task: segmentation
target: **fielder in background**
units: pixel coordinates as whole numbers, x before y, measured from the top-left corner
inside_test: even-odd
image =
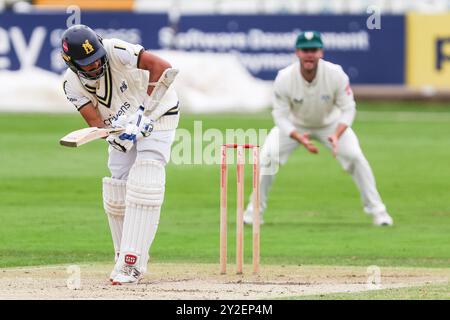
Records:
[[[378,226],[388,226],[393,225],[393,220],[388,213],[377,190],[374,176],[370,166],[361,149],[357,137],[351,127],[356,112],[355,103],[348,77],[340,66],[322,59],[323,55],[323,45],[320,33],[313,31],[299,33],[296,42],[296,53],[299,61],[279,71],[274,84],[273,109],[272,115],[276,126],[270,132],[262,148],[260,158],[261,173],[260,180],[260,204],[261,216],[267,206],[267,201],[269,190],[275,178],[275,173],[267,174],[264,170],[264,166],[277,167],[286,163],[290,154],[301,144],[311,153],[315,154],[319,151],[310,139],[315,139],[327,147],[352,177],[360,193],[365,212],[373,217],[373,223]],[[244,215],[244,221],[247,225],[252,223],[252,204],[251,200]]]
[[[149,250],[156,233],[160,217],[160,212],[164,197],[165,185],[165,166],[169,161],[171,149],[179,119],[178,98],[171,86],[160,101],[155,101],[151,94],[155,85],[163,73],[172,67],[169,63],[145,50],[142,46],[133,44],[117,39],[103,39],[86,25],[76,25],[67,29],[62,36],[62,56],[69,68],[64,75],[63,87],[68,100],[76,107],[90,127],[118,127],[126,129],[122,133],[109,135],[106,141],[110,144],[108,166],[112,176],[103,178],[103,200],[111,231],[115,252],[115,265],[110,277],[113,284],[137,283],[146,271],[149,258]]]

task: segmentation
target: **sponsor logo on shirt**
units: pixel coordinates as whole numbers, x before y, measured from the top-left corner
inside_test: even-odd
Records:
[[[327,102],[331,99],[330,95],[326,94],[322,95],[321,96],[321,100],[325,102]]]
[[[293,102],[296,104],[302,104],[303,102],[303,98],[297,99],[298,98],[293,98]]]
[[[106,126],[109,126],[121,116],[126,114],[127,111],[131,106],[129,102],[125,102],[119,109],[117,113],[108,118],[103,121]]]

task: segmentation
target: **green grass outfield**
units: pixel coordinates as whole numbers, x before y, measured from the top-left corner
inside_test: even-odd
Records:
[[[357,293],[349,293],[327,294],[293,297],[292,299],[299,300],[406,300],[404,299],[413,300],[433,300],[450,299],[450,284],[439,284],[390,289],[377,290],[373,290]]]
[[[297,150],[280,172],[273,187],[261,234],[261,260],[263,264],[368,265],[393,266],[448,267],[450,263],[450,203],[449,199],[450,171],[450,109],[431,105],[361,104],[354,128],[375,174],[380,192],[395,222],[394,228],[376,228],[362,210],[358,193],[351,179],[323,147],[318,156],[306,153],[303,149]],[[87,262],[112,262],[113,253],[107,220],[102,208],[101,177],[108,176],[106,142],[99,141],[74,149],[60,147],[57,142],[61,136],[84,125],[79,115],[4,114],[0,115],[0,161],[0,267]],[[162,212],[160,226],[151,250],[152,262],[218,262],[219,250],[219,165],[177,165],[170,164],[167,168],[166,200]],[[183,115],[180,127],[192,130],[194,120],[202,120],[203,129],[250,128],[271,128],[273,124],[269,111],[260,114],[238,115]],[[229,258],[234,259],[234,233],[235,183],[230,171],[230,198]],[[246,263],[251,261],[251,231],[246,227]],[[247,166],[246,195],[250,191],[251,175]]]

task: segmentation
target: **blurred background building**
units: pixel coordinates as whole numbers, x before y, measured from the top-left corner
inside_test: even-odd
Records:
[[[181,70],[176,85],[186,110],[195,112],[254,111],[269,107],[272,81],[278,70],[295,61],[293,50],[295,37],[300,30],[314,29],[322,32],[325,45],[325,58],[341,65],[349,76],[358,99],[430,99],[448,101],[450,84],[450,0],[163,0],[0,0],[0,110],[24,111],[69,110],[60,89],[60,77],[66,68],[60,56],[60,35],[70,24],[81,23],[89,25],[105,38],[114,37],[140,44],[164,57]]]
[[[187,14],[194,14],[204,13],[211,14],[246,13],[250,14],[259,13],[288,14],[356,14],[365,13],[370,5],[375,5],[385,14],[401,14],[413,11],[424,13],[446,13],[450,8],[450,0],[317,0],[313,1],[307,0],[0,0],[0,9],[5,10],[14,10],[21,11],[25,8],[31,10],[46,7],[58,7],[72,5],[78,5],[84,9],[117,10],[131,10],[139,12],[151,12],[156,13],[167,12],[171,10],[177,10]]]

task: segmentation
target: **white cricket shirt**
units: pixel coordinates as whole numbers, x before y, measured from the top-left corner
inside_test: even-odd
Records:
[[[279,71],[274,83],[273,108],[272,114],[274,118],[275,123],[284,134],[289,135],[299,126],[309,128],[318,128],[328,126],[336,121],[351,126],[355,116],[356,111],[353,93],[350,86],[348,77],[339,65],[320,59],[316,76],[311,83],[307,82],[302,76],[300,72],[300,62],[297,62]]]

